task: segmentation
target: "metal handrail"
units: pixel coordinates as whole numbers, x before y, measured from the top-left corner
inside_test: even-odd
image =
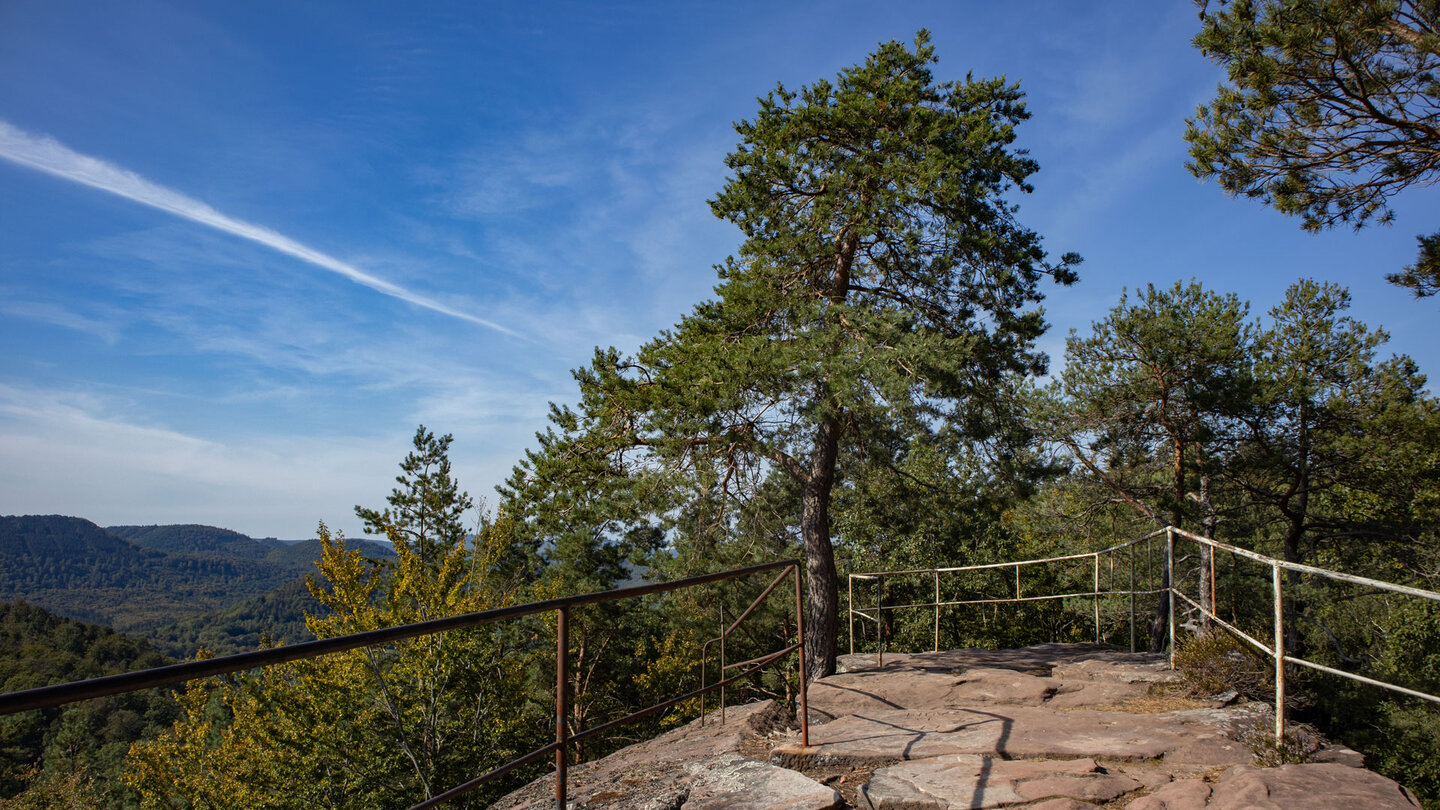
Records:
[[[1271,567],[1272,578],[1274,646],[1263,643],[1220,619],[1213,609],[1199,604],[1174,587],[1173,574],[1171,593],[1198,609],[1201,615],[1225,628],[1273,659],[1275,672],[1275,733],[1277,740],[1283,739],[1286,729],[1286,664],[1294,664],[1420,699],[1440,703],[1439,696],[1333,668],[1287,653],[1285,649],[1285,624],[1283,571],[1292,571],[1425,599],[1440,601],[1440,593],[1384,581],[1273,558],[1217,541],[1180,529],[1171,527],[1167,529],[1172,545],[1174,537],[1178,536],[1211,548],[1226,551]],[[1173,602],[1171,616],[1171,664],[1173,669],[1175,651]]]
[[[854,655],[854,618],[858,616],[877,625],[878,661],[883,665],[884,644],[882,615],[884,611],[909,608],[930,608],[934,610],[934,649],[938,652],[940,631],[940,608],[964,605],[1030,602],[1089,597],[1094,601],[1094,620],[1096,642],[1101,638],[1099,600],[1101,596],[1129,595],[1130,599],[1130,645],[1133,652],[1135,645],[1135,617],[1134,598],[1139,595],[1163,593],[1166,589],[1138,590],[1134,587],[1134,548],[1143,543],[1147,544],[1166,533],[1162,529],[1096,551],[1042,558],[951,567],[891,570],[848,574],[850,652]],[[1085,592],[1023,596],[1021,590],[1021,569],[1028,566],[1088,559],[1093,560],[1094,576],[1094,590]],[[941,601],[939,575],[997,569],[1013,569],[1015,573],[1015,597]],[[933,576],[935,599],[931,602],[896,605],[883,604],[883,579],[887,577],[926,574]],[[1099,560],[1102,555],[1115,554],[1125,549],[1131,549],[1131,587],[1126,590],[1101,591],[1099,585]],[[877,582],[877,598],[874,617],[854,607],[854,585],[856,580]]]
[[[556,806],[562,810],[566,804],[569,745],[704,695],[749,676],[793,652],[800,652],[801,736],[808,741],[808,712],[804,710],[807,692],[805,680],[803,602],[799,560],[790,559],[675,580],[552,599],[255,651],[13,692],[0,695],[0,716],[149,688],[166,686],[354,649],[553,611],[557,612],[556,635],[556,741],[521,756],[489,772],[410,808],[420,810],[441,805],[491,780],[553,752],[556,759]],[[568,664],[568,619],[571,608],[683,589],[785,568],[738,621],[743,620],[785,577],[793,574],[795,586],[796,642],[784,649],[729,668],[754,665],[721,681],[597,726],[571,734],[565,721],[569,711]]]
[[[939,649],[939,608],[962,605],[1012,603],[1089,597],[1094,600],[1096,640],[1100,639],[1099,597],[1106,596],[1130,596],[1131,651],[1134,651],[1135,596],[1168,593],[1170,665],[1174,669],[1176,648],[1175,599],[1182,600],[1205,617],[1275,660],[1275,735],[1282,740],[1286,729],[1286,664],[1293,664],[1440,704],[1439,696],[1340,670],[1285,653],[1284,644],[1285,627],[1284,590],[1280,571],[1293,571],[1410,596],[1440,601],[1440,593],[1303,564],[1280,560],[1170,526],[1125,542],[1092,552],[1026,560],[955,567],[855,573],[848,575],[850,652],[855,653],[854,617],[858,616],[877,625],[877,664],[884,665],[883,611],[926,608],[935,610],[935,651]],[[1272,575],[1274,645],[1263,642],[1220,617],[1215,610],[1212,578],[1210,607],[1190,598],[1176,585],[1174,542],[1177,537],[1243,557],[1271,567]],[[1087,559],[1094,560],[1094,590],[1086,592],[1021,596],[1019,574],[1022,566]],[[1012,568],[1016,571],[1016,596],[988,599],[940,601],[939,574]],[[1136,590],[1133,547],[1150,542],[1163,535],[1166,541],[1164,560],[1167,588]],[[936,598],[933,602],[889,605],[883,603],[883,581],[886,576],[933,574]],[[1100,591],[1099,562],[1101,555],[1110,554],[1131,547],[1130,590],[1113,590],[1113,556],[1112,561],[1112,590]],[[854,581],[876,581],[876,603],[863,610],[855,609]],[[1213,578],[1213,559],[1208,574]]]
[[[720,720],[723,725],[725,718],[725,673],[728,669],[745,667],[762,659],[758,658],[736,663],[726,663],[725,641],[760,605],[785,579],[793,574],[795,590],[797,628],[803,638],[803,610],[799,569],[798,565],[781,572],[727,628],[724,622],[724,601],[719,599],[720,635],[702,643],[700,656],[701,664],[701,702],[700,711],[702,726],[704,722],[704,695],[707,680],[706,665],[706,655],[710,645],[719,643],[719,673],[722,683],[717,684],[720,690]],[[802,687],[799,694],[801,714],[808,716],[806,690]],[[805,659],[803,644],[799,648],[798,665],[804,681]],[[802,746],[808,746],[808,720],[802,724]]]

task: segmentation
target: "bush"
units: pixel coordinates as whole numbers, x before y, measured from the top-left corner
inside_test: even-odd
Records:
[[[1178,645],[1174,662],[1191,696],[1212,696],[1233,690],[1244,698],[1260,701],[1274,701],[1273,666],[1225,630],[1212,629],[1194,636]]]
[[[1302,723],[1288,723],[1283,736],[1277,740],[1274,730],[1274,710],[1259,715],[1252,726],[1241,730],[1238,739],[1250,748],[1254,756],[1254,764],[1259,767],[1278,767],[1288,764],[1297,764],[1311,761],[1314,754],[1323,748],[1326,743],[1324,736],[1312,726]]]

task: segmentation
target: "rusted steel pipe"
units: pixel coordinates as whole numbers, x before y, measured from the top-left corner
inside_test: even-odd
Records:
[[[796,564],[793,569],[795,581],[796,617],[799,676],[802,746],[808,746],[808,704],[807,700],[808,686],[808,673],[804,648],[805,641],[804,626],[804,617],[801,576],[800,566]]]
[[[0,695],[0,715],[56,706],[81,700],[173,684],[298,660],[452,630],[474,627],[502,620],[543,613],[559,609],[660,593],[799,564],[799,560],[786,560],[672,581],[559,598],[489,610],[273,648],[74,682],[19,691]]]
[[[556,638],[556,720],[555,761],[556,767],[555,802],[556,810],[565,810],[567,797],[568,778],[567,733],[568,729],[567,722],[569,710],[568,621],[569,607],[562,607],[558,610]]]

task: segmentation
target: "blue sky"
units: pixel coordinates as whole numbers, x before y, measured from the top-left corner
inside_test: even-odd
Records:
[[[1041,165],[1019,219],[1043,235],[1049,251],[1082,253],[1081,283],[1049,291],[1046,348],[1059,365],[1065,334],[1103,316],[1124,289],[1194,278],[1267,309],[1301,275],[1348,285],[1357,319],[1391,331],[1389,348],[1436,372],[1435,307],[1383,282],[1383,275],[1413,260],[1416,234],[1434,229],[1435,189],[1404,194],[1395,227],[1306,235],[1296,221],[1198,182],[1185,171],[1184,122],[1222,76],[1188,44],[1199,23],[1190,3],[864,3],[648,2],[330,3],[5,0],[0,6],[0,514],[64,513],[110,524],[192,522],[220,525],[258,536],[309,537],[318,520],[358,535],[354,504],[381,505],[417,424],[453,434],[455,471],[470,493],[487,498],[544,425],[549,402],[573,401],[571,374],[600,344],[632,349],[710,295],[715,265],[738,246],[738,231],[710,215],[706,201],[722,186],[733,127],[777,81],[796,88],[862,60],[880,41],[932,30],[940,80],[1003,74],[1022,83],[1032,115],[1019,138]]]

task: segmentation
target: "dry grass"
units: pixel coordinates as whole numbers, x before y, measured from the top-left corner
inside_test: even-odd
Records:
[[[1073,711],[1105,711],[1138,714],[1154,714],[1213,707],[1215,703],[1196,699],[1188,695],[1184,687],[1173,684],[1157,684],[1151,686],[1147,695],[1130,697],[1116,703],[1069,707],[1055,707],[1056,711],[1066,712]]]

